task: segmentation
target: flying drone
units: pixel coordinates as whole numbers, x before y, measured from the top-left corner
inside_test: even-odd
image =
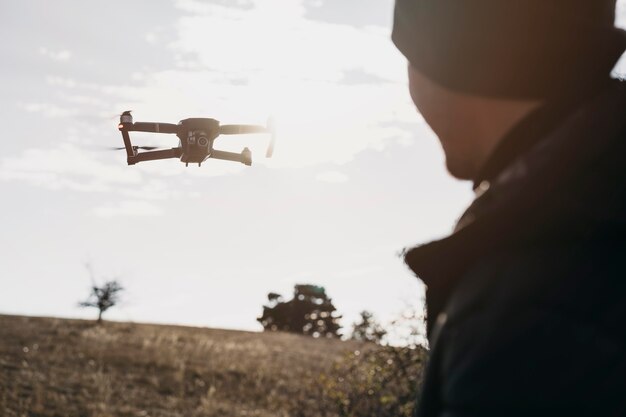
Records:
[[[275,134],[271,120],[266,126],[243,124],[220,125],[219,121],[209,118],[190,118],[182,120],[177,124],[148,122],[134,122],[130,111],[125,111],[120,116],[120,121],[118,128],[122,135],[125,147],[115,149],[126,149],[128,165],[133,165],[139,162],[175,158],[186,164],[195,163],[199,166],[209,158],[240,162],[248,166],[252,164],[251,151],[246,147],[239,153],[218,150],[213,147],[215,140],[221,135],[264,133],[271,134],[271,139],[266,154],[267,159],[272,156],[275,139]],[[130,137],[130,131],[170,134],[176,134],[179,140],[179,146],[169,149],[154,150],[158,147],[148,146],[133,146]],[[138,152],[143,149],[149,152]]]

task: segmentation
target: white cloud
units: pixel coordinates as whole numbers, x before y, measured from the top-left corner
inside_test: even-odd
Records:
[[[148,32],[150,33],[146,33],[144,36],[145,41],[150,44],[156,44],[159,38],[158,35],[153,32]]]
[[[622,56],[622,57],[617,63],[612,72],[612,76],[616,78],[625,79],[626,79],[626,54]]]
[[[615,22],[616,26],[626,30],[626,0],[618,0],[616,8],[616,17]],[[626,54],[624,54],[615,67],[612,76],[620,78],[626,78]]]
[[[132,201],[125,201],[115,204],[110,204],[100,207],[94,208],[93,212],[96,216],[106,218],[121,216],[127,216],[150,217],[159,216],[164,213],[160,207],[152,203],[138,200],[134,200]]]
[[[615,22],[616,26],[621,28],[626,29],[626,0],[619,0],[617,1],[616,10],[616,17]]]
[[[44,47],[40,47],[39,52],[42,55],[53,60],[58,61],[66,61],[70,59],[72,55],[69,50],[51,50]]]
[[[101,160],[95,152],[90,152],[70,144],[65,143],[50,149],[27,149],[19,156],[6,157],[0,160],[0,179],[5,181],[20,180],[36,185],[55,190],[62,189],[69,189],[77,191],[102,192],[116,191],[119,186],[132,186],[141,184],[142,176],[138,171],[129,170],[123,165],[109,164]]]
[[[382,265],[377,264],[375,265],[366,265],[366,266],[339,271],[336,275],[336,279],[359,279],[363,277],[375,275],[384,272],[384,269]]]
[[[379,28],[359,28],[305,19],[305,9],[301,1],[267,0],[254,1],[254,8],[250,10],[221,7],[207,3],[205,13],[183,17],[178,21],[179,38],[174,47],[184,52],[196,55],[203,66],[219,71],[233,71],[275,77],[283,81],[308,79],[317,80],[338,81],[342,76],[342,71],[360,67],[379,77],[398,81],[404,78],[403,70],[399,74],[396,65],[404,62],[391,43],[388,30],[384,31]]]
[[[32,102],[27,103],[19,103],[18,106],[19,107],[27,112],[32,113],[41,113],[44,117],[49,118],[58,118],[69,117],[77,114],[77,109],[65,107],[50,103]]]
[[[70,103],[78,105],[82,107],[90,106],[97,107],[108,107],[109,103],[94,95],[84,94],[62,94],[62,98],[66,101]]]
[[[62,87],[67,88],[75,88],[78,84],[75,79],[70,78],[50,75],[46,75],[45,80],[49,85]]]
[[[325,172],[319,173],[316,177],[317,182],[318,181],[332,183],[343,183],[348,181],[349,177],[343,173],[336,171],[327,171]]]

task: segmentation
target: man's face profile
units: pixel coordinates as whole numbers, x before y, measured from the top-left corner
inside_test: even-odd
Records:
[[[419,111],[438,137],[446,157],[446,165],[451,175],[460,179],[472,179],[503,136],[528,113],[541,103],[537,100],[516,100],[485,97],[457,92],[433,81],[409,64],[408,74],[409,78],[409,89],[412,99]]]

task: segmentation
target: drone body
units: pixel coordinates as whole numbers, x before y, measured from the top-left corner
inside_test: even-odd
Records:
[[[218,120],[207,118],[190,118],[181,121],[177,124],[146,122],[134,122],[130,111],[125,111],[120,117],[118,128],[122,134],[125,149],[127,153],[127,161],[130,166],[139,162],[162,159],[177,158],[185,164],[196,163],[200,166],[206,159],[211,158],[240,162],[249,166],[253,163],[250,150],[246,148],[240,153],[221,151],[213,148],[216,138],[220,135],[260,133],[268,133],[273,135],[265,157],[271,157],[273,151],[274,133],[270,122],[268,126],[246,125],[220,125]],[[139,149],[155,149],[151,147],[141,147],[132,145],[129,132],[133,131],[172,134],[176,134],[179,140],[179,146],[171,149],[153,150],[146,152],[138,152]]]

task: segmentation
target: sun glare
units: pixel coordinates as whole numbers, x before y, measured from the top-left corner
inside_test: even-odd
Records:
[[[254,8],[242,10],[210,4],[182,1],[178,5],[189,13],[178,22],[179,39],[172,47],[182,52],[177,58],[178,69],[151,75],[143,89],[128,106],[134,106],[152,117],[164,117],[177,112],[181,117],[213,117],[224,123],[264,123],[270,115],[276,119],[278,141],[272,166],[300,167],[323,163],[345,163],[363,149],[383,147],[386,140],[408,140],[404,131],[388,128],[386,122],[399,121],[414,123],[416,119],[406,91],[403,59],[392,46],[387,30],[379,27],[358,28],[305,19],[303,7],[294,2],[264,1],[255,2]],[[247,142],[255,155],[255,163],[261,162],[267,143],[263,138]],[[220,142],[228,149],[242,142],[237,139]]]

